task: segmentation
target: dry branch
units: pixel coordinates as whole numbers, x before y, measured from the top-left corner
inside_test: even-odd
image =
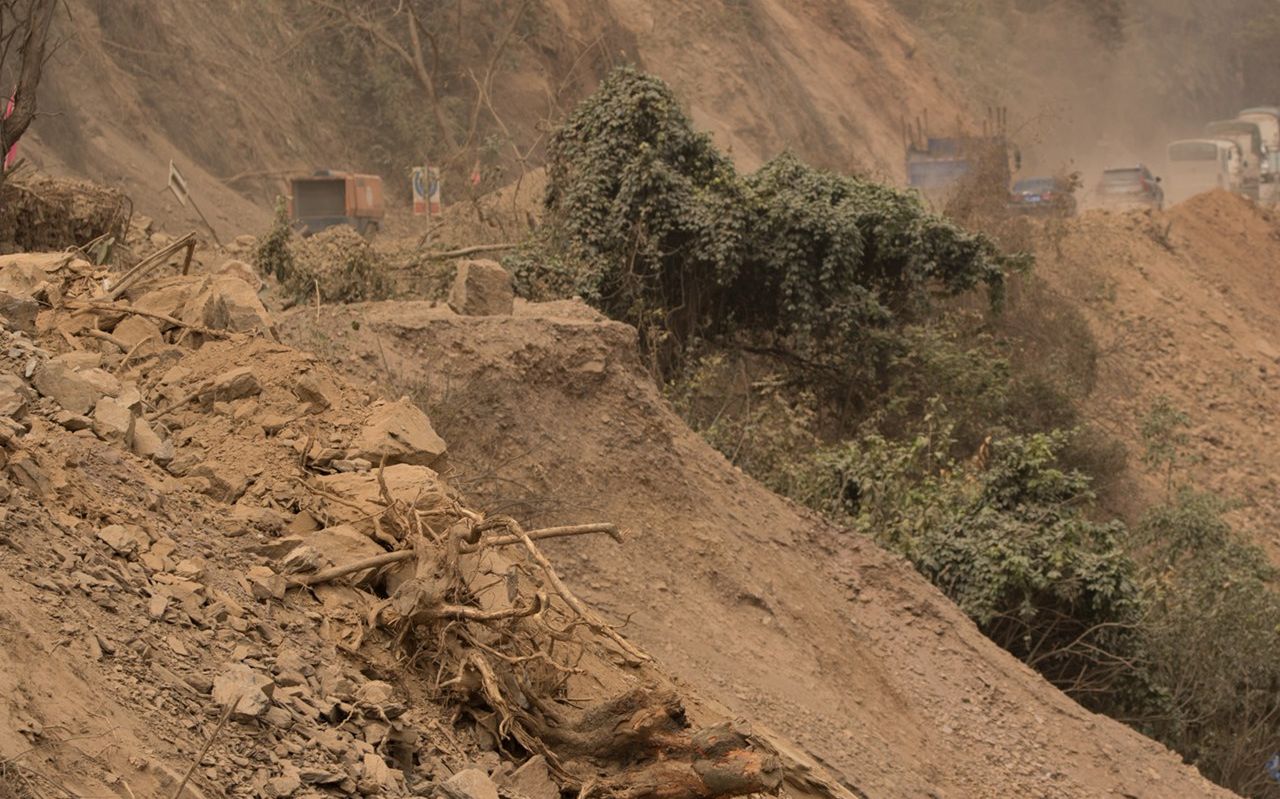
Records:
[[[77,301],[69,301],[64,304],[72,310],[80,310],[103,314],[124,314],[135,315],[163,322],[172,326],[183,328],[195,333],[216,338],[230,338],[232,334],[225,330],[216,330],[185,322],[174,317],[161,313],[142,310],[134,307],[94,302]]]

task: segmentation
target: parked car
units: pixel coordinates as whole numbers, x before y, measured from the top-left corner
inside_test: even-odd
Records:
[[[1034,177],[1017,181],[1012,188],[1009,203],[1010,210],[1015,213],[1028,214],[1042,214],[1066,216],[1074,216],[1077,210],[1077,203],[1071,183],[1067,180],[1056,177]]]
[[[1164,205],[1164,194],[1159,177],[1155,177],[1145,165],[1140,164],[1130,167],[1116,168],[1105,170],[1096,192],[1099,203],[1105,207],[1122,207],[1143,206],[1160,210]]]

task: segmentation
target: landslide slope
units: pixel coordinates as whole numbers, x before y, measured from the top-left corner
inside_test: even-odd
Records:
[[[60,49],[41,88],[41,115],[23,142],[22,154],[50,173],[99,181],[125,189],[142,211],[176,227],[199,221],[163,191],[171,158],[184,173],[194,194],[221,233],[228,235],[263,227],[283,174],[327,167],[371,169],[373,150],[388,144],[344,127],[344,110],[361,100],[314,76],[305,37],[315,34],[315,6],[305,0],[287,3],[126,0],[68,0],[68,16],[58,16],[57,35],[73,44]],[[531,5],[527,23],[505,53],[492,102],[510,136],[537,164],[546,121],[555,122],[617,64],[634,64],[666,79],[686,98],[700,127],[711,131],[749,168],[787,148],[816,163],[845,170],[864,169],[899,177],[902,169],[901,118],[926,107],[939,119],[959,118],[958,91],[921,55],[909,27],[882,3],[860,0],[694,4],[665,0],[549,0]],[[495,38],[503,18],[472,11],[479,34]],[[471,79],[462,76],[460,95],[442,98],[450,107],[472,108]],[[397,181],[414,160],[442,155],[429,152],[395,154]],[[388,190],[389,202],[402,205],[408,186]],[[446,188],[446,203],[456,201],[462,189]],[[492,129],[498,142],[508,134]]]
[[[1280,471],[1280,452],[1273,446],[1280,395],[1280,222],[1276,214],[1223,191],[1198,196],[1162,214],[1090,212],[1069,223],[1057,246],[1046,244],[1039,255],[1038,273],[1084,311],[1101,343],[1098,385],[1091,400],[1093,414],[1128,445],[1135,456],[1143,451],[1141,427],[1154,402],[1163,395],[1191,418],[1190,436],[1178,468],[1178,478],[1238,504],[1232,517],[1276,558],[1280,557],[1280,506],[1275,475]],[[1145,504],[1162,497],[1166,488],[1163,474],[1141,478]]]
[[[552,549],[592,602],[629,623],[630,635],[659,655],[679,679],[730,709],[769,725],[835,774],[854,794],[866,797],[1130,797],[1225,796],[1164,748],[1113,721],[1086,712],[982,636],[964,615],[901,560],[794,507],[741,473],[681,423],[640,365],[633,329],[601,318],[580,304],[517,305],[516,317],[458,317],[449,309],[419,302],[334,306],[295,310],[281,320],[282,337],[327,357],[354,380],[414,394],[446,436],[453,435],[453,481],[495,508],[541,523],[613,519],[631,536],[623,551],[593,543]]]

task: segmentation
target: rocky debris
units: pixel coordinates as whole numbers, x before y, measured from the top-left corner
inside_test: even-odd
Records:
[[[57,279],[54,274],[73,264],[77,270],[86,268],[89,264],[66,253],[18,253],[0,256],[0,290],[14,296],[32,298],[41,294]]]
[[[263,284],[262,279],[251,265],[241,260],[231,259],[224,262],[213,271],[216,276],[227,276],[237,278],[250,286],[255,293],[261,291]]]
[[[447,799],[498,799],[498,788],[493,781],[485,772],[475,768],[470,768],[460,771],[452,777],[440,784],[437,788],[438,795]]]
[[[233,718],[244,720],[262,717],[271,705],[271,697],[275,689],[275,683],[271,678],[256,671],[243,663],[235,663],[214,679],[212,689],[212,699],[224,708],[233,705]]]
[[[393,403],[381,402],[374,405],[347,457],[363,459],[374,465],[387,464],[405,464],[423,466],[437,466],[447,451],[447,445],[435,432],[427,416],[407,398],[403,398]]]
[[[0,318],[10,330],[19,331],[31,334],[36,332],[36,320],[40,307],[38,302],[32,297],[0,289]]]
[[[136,356],[144,357],[153,354],[163,346],[162,330],[155,322],[140,316],[128,316],[115,326],[111,334],[123,344],[129,348],[129,352]]]
[[[150,539],[142,529],[135,525],[113,524],[100,528],[97,532],[97,537],[109,546],[115,553],[126,556],[133,555],[151,546]]]
[[[16,420],[22,418],[25,414],[30,402],[35,398],[34,393],[25,381],[13,374],[0,374],[0,415]]]
[[[246,333],[259,332],[274,340],[276,336],[274,324],[253,287],[235,275],[220,275],[206,279],[200,287],[194,291],[178,315],[182,321],[212,329]]]
[[[91,381],[67,364],[54,361],[48,361],[36,367],[31,383],[41,395],[51,398],[64,409],[74,414],[87,415],[104,393]]]
[[[96,401],[92,416],[92,430],[99,438],[110,443],[116,443],[132,449],[134,443],[135,417],[129,408],[109,397],[102,397]]]
[[[458,262],[456,275],[448,299],[448,306],[460,315],[475,316],[512,315],[514,305],[514,292],[510,275],[496,262],[489,260],[472,260]]]
[[[523,799],[560,799],[560,787],[552,780],[546,760],[542,755],[535,755],[528,760],[513,772],[506,773],[500,772],[495,779],[501,792],[506,795],[515,795]]]
[[[283,599],[286,593],[287,583],[285,579],[266,566],[253,566],[246,572],[245,579],[248,586],[247,591],[258,600],[274,599]]]
[[[162,439],[147,421],[136,417],[134,423],[132,445],[133,452],[140,457],[152,460],[163,466],[171,462],[175,456],[175,450],[171,439]]]

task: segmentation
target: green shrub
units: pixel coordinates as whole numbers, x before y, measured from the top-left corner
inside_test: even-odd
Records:
[[[1147,667],[1163,699],[1163,712],[1143,719],[1143,728],[1197,765],[1211,779],[1246,796],[1277,796],[1277,786],[1267,780],[1262,766],[1275,750],[1280,728],[1280,604],[1275,571],[1264,553],[1249,543],[1223,519],[1224,505],[1214,497],[1183,490],[1168,504],[1154,509],[1134,532],[1146,562],[1144,586],[1149,611],[1142,627]]]
[[[554,135],[548,149],[548,215],[542,248],[560,257],[512,259],[518,285],[564,295],[579,294],[610,316],[636,324],[667,376],[692,341],[736,341],[757,350],[773,352],[840,392],[860,394],[882,369],[892,349],[894,326],[922,314],[934,292],[955,295],[984,285],[997,300],[1007,271],[1025,262],[1000,255],[992,243],[927,212],[915,196],[864,180],[816,170],[785,154],[750,176],[741,176],[705,135],[695,132],[669,89],[660,80],[626,69],[615,71]]]

